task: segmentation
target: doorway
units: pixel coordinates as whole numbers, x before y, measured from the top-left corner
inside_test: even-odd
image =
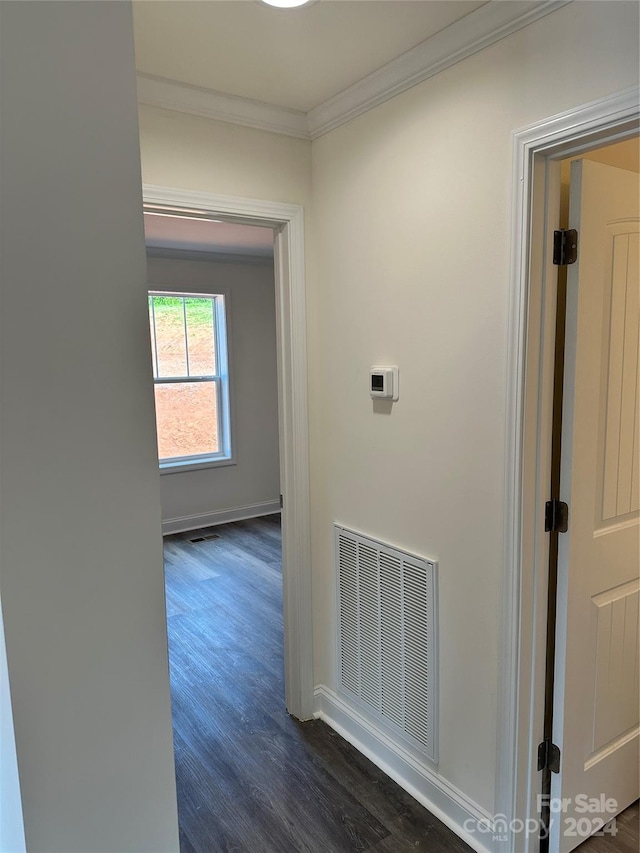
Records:
[[[639,579],[638,527],[640,511],[638,443],[637,420],[638,352],[640,149],[637,138],[583,152],[580,157],[561,162],[560,220],[555,223],[554,263],[558,270],[552,450],[546,530],[550,541],[544,732],[539,766],[542,777],[540,808],[543,825],[541,848],[568,853],[593,834],[616,835],[615,817],[640,796],[638,741],[638,621]]]
[[[549,552],[549,533],[545,531],[545,505],[548,500],[552,452],[557,281],[557,267],[552,264],[553,231],[559,228],[561,199],[561,161],[637,136],[639,123],[638,91],[636,87],[543,121],[514,133],[514,224],[512,266],[513,285],[511,306],[507,469],[503,643],[503,689],[499,722],[502,731],[497,796],[498,810],[512,821],[505,849],[519,853],[536,853],[540,848],[539,830],[541,773],[538,769],[538,748],[543,739]]]
[[[305,278],[304,271],[304,223],[302,207],[283,203],[230,197],[180,189],[143,185],[143,202],[154,210],[270,228],[274,230],[274,257],[278,406],[282,536],[282,582],[283,594],[285,703],[290,714],[302,721],[313,718],[313,675],[311,581],[309,515],[309,470],[307,404]]]

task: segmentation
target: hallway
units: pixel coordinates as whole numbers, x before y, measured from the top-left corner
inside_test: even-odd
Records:
[[[298,853],[348,853],[352,851],[462,853],[471,849],[389,778],[321,721],[299,723],[287,715],[284,704],[279,515],[165,537],[166,581],[181,853]]]

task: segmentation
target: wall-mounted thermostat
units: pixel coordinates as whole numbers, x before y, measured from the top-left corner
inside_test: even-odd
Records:
[[[388,399],[394,401],[398,401],[399,391],[398,368],[393,366],[375,366],[370,368],[370,394],[373,399]]]

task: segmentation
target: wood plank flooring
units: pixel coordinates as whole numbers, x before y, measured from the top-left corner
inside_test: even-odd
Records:
[[[181,853],[350,853],[361,850],[376,853],[468,853],[471,848],[321,721],[300,723],[288,716],[284,704],[280,518],[276,515],[165,538],[165,567]],[[579,853],[636,853],[638,849],[638,803],[618,818],[618,835],[589,839],[580,846]]]
[[[428,851],[432,853],[467,853],[470,848],[398,786],[321,721],[299,723],[288,715],[284,706],[280,528],[278,515],[165,538],[165,566],[181,853],[327,853]],[[216,533],[218,538],[192,543],[188,540]]]
[[[616,817],[615,830],[615,836],[605,832],[600,836],[595,836],[588,839],[577,848],[577,853],[637,853],[640,849],[640,819],[639,802],[637,801]]]

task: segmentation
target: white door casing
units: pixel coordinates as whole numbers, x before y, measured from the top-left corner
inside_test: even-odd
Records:
[[[554,741],[562,750],[560,773],[552,777],[552,799],[566,799],[566,809],[552,813],[550,849],[567,853],[612,817],[613,809],[620,811],[640,796],[638,676],[639,534],[640,527],[638,382],[639,280],[639,175],[590,161],[574,161],[571,173],[570,227],[579,230],[578,262],[568,267],[561,475],[561,499],[569,503],[569,531],[559,537],[558,580],[558,623],[554,701]],[[603,795],[611,811],[587,812],[579,795],[595,801]]]
[[[144,184],[143,202],[169,207],[179,212],[180,208],[192,209],[231,221],[275,228],[274,251],[275,273],[281,490],[283,496],[282,525],[283,608],[285,647],[285,703],[290,714],[303,721],[313,718],[313,672],[308,439],[304,232],[303,208],[298,205],[228,196]]]
[[[513,207],[511,245],[511,291],[508,351],[505,463],[505,525],[500,692],[497,725],[499,733],[495,812],[511,825],[532,825],[537,821],[541,774],[537,769],[537,749],[543,730],[548,554],[548,534],[544,534],[544,502],[549,499],[549,482],[554,359],[556,275],[552,275],[548,234],[559,227],[560,160],[607,143],[636,136],[640,127],[640,91],[636,85],[513,131]],[[499,849],[513,853],[535,853],[540,845],[537,832],[513,831]]]

